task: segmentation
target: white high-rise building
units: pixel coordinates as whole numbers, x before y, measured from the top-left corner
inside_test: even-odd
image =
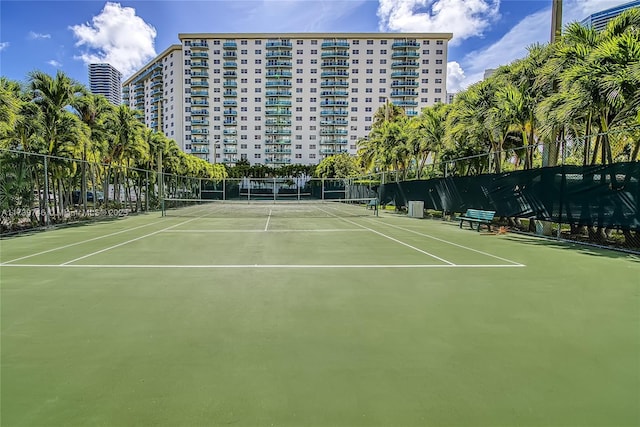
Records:
[[[603,31],[610,21],[625,11],[634,8],[640,7],[640,0],[636,0],[628,3],[600,11],[590,15],[581,22],[582,25],[592,27],[598,31]]]
[[[106,63],[94,63],[89,65],[89,82],[90,90],[92,94],[105,96],[112,105],[119,105],[122,103],[121,92],[121,84],[122,74],[115,68],[111,65]]]
[[[299,33],[259,34],[237,33],[205,34],[178,34],[181,44],[172,46],[124,83],[124,103],[144,112],[146,124],[174,139],[184,151],[216,163],[233,164],[240,160],[270,165],[299,164],[316,164],[325,156],[341,153],[355,154],[357,140],[369,134],[376,110],[388,101],[402,107],[409,116],[417,115],[423,107],[446,101],[447,46],[452,33]]]

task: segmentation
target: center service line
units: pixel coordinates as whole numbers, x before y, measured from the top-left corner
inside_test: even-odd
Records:
[[[265,232],[268,231],[268,228],[270,220],[272,213],[272,209],[269,209],[269,213],[268,216],[264,230]]]

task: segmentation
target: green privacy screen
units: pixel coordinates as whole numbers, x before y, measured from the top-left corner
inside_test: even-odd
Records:
[[[640,162],[627,162],[608,165],[587,166],[563,166],[485,175],[409,181],[383,184],[379,190],[381,203],[387,204],[392,202],[399,206],[406,205],[409,200],[423,200],[426,208],[449,212],[464,212],[469,208],[497,211],[496,216],[528,218],[571,224],[640,230]]]

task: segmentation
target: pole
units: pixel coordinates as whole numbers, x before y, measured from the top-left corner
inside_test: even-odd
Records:
[[[50,223],[49,202],[49,192],[48,173],[47,158],[45,155],[44,160],[44,197],[45,219],[45,224],[47,227]]]
[[[146,180],[145,199],[145,212],[148,213],[149,209],[149,171],[146,171]]]

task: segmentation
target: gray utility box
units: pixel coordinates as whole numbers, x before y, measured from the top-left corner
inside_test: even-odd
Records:
[[[422,201],[409,201],[408,204],[408,215],[409,217],[418,218],[424,218],[424,202]]]

